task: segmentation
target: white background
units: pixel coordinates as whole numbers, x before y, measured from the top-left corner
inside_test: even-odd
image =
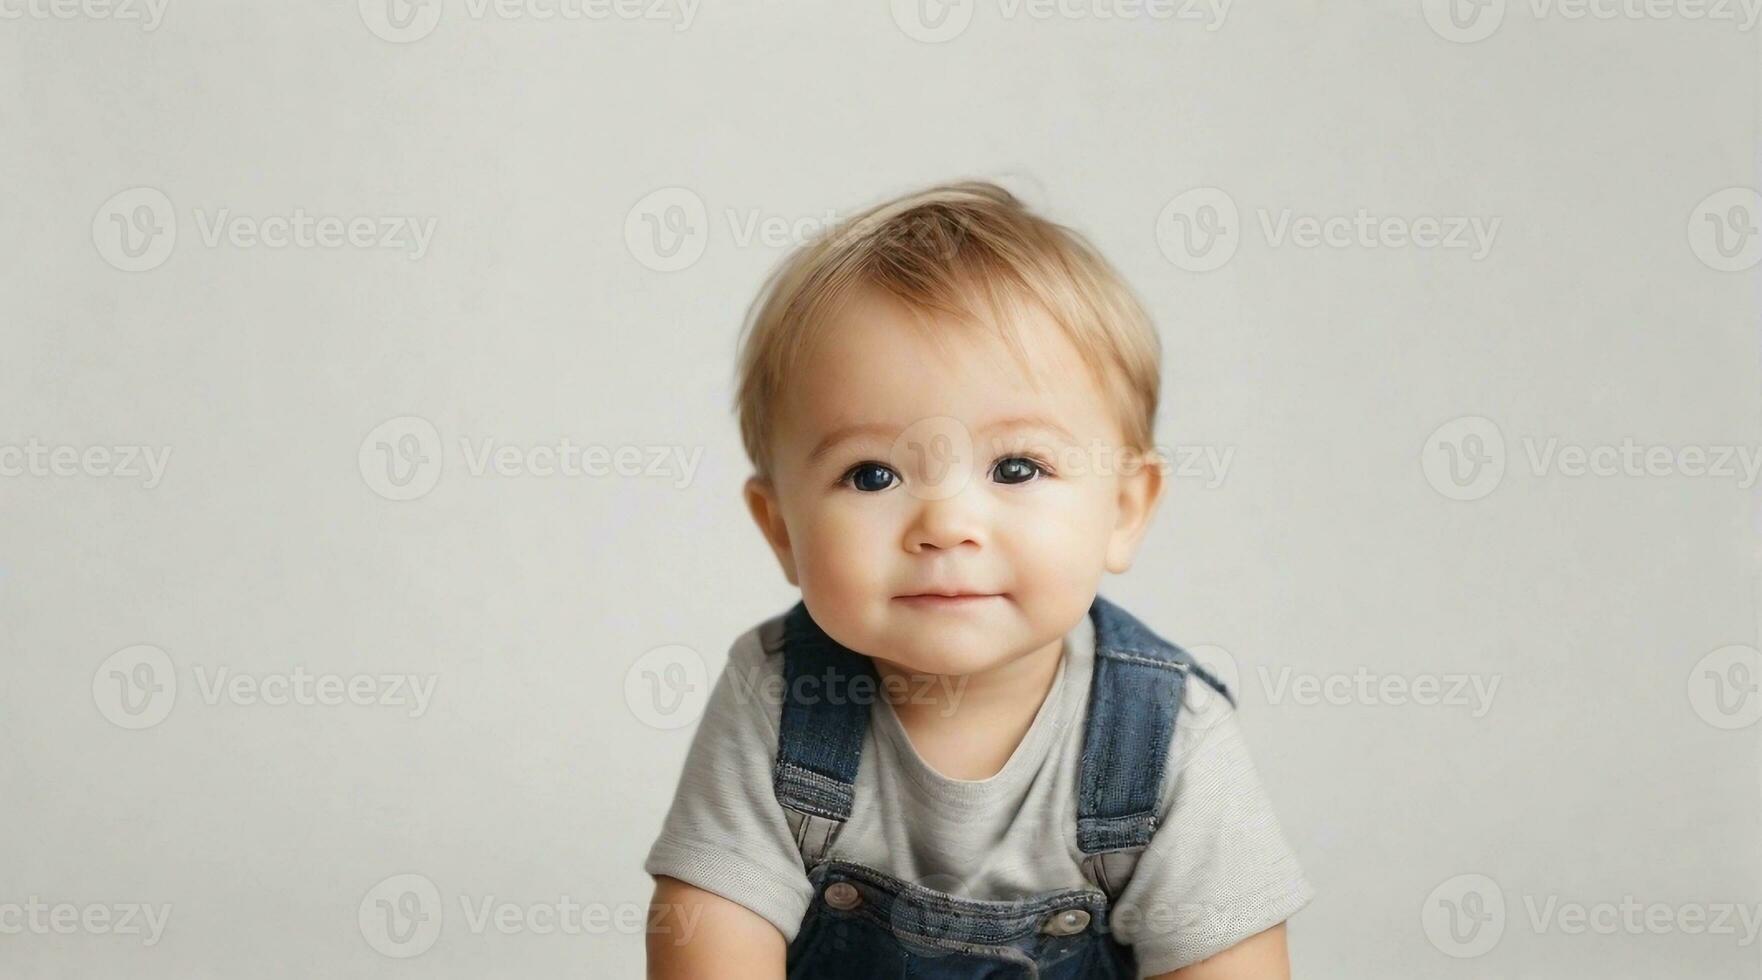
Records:
[[[170,3],[156,23],[4,0],[0,27],[0,548],[0,928],[31,902],[172,907],[158,943],[96,929],[0,931],[0,974],[27,977],[563,977],[639,975],[642,937],[607,926],[574,935],[472,927],[466,905],[641,907],[651,887],[641,868],[691,736],[640,695],[670,656],[699,697],[737,634],[795,601],[738,498],[747,469],[730,409],[736,331],[747,303],[788,242],[748,238],[749,222],[799,227],[938,180],[993,176],[1094,240],[1151,307],[1167,347],[1160,442],[1230,454],[1226,471],[1176,480],[1134,570],[1102,589],[1176,642],[1217,647],[1239,673],[1244,727],[1287,832],[1320,895],[1289,927],[1298,977],[1758,977],[1756,939],[1630,927],[1576,932],[1547,910],[1633,901],[1682,909],[1762,903],[1757,726],[1762,694],[1712,685],[1759,678],[1754,481],[1673,470],[1570,475],[1546,446],[1759,450],[1753,251],[1722,260],[1707,229],[1757,224],[1747,191],[1702,208],[1717,191],[1755,187],[1757,28],[1681,15],[1574,18],[1519,2],[1482,9],[1473,41],[1415,1],[1242,3],[1208,25],[1086,0],[1045,18],[995,0],[955,3],[940,36],[909,5],[709,1],[685,18],[475,16],[463,0],[418,9],[402,37],[378,2]],[[1295,244],[1262,224],[1363,211],[1376,218],[1499,221],[1490,249]],[[555,446],[660,447],[698,461],[661,476],[474,474],[462,445]],[[250,245],[204,235],[221,212],[251,224],[280,216],[433,220],[427,249]],[[290,704],[205,690],[219,671],[266,677],[414,674],[435,684],[429,705]],[[1238,210],[1227,262],[1191,272],[1164,207],[1194,188],[1218,188]],[[27,463],[39,447],[150,447],[171,453],[161,479]],[[1437,463],[1472,443],[1485,417],[1504,442],[1502,480],[1463,491]],[[1387,703],[1381,680],[1498,683],[1489,705]],[[115,701],[143,643],[164,652],[155,725]],[[1465,886],[1506,911],[1472,942],[1437,935]],[[389,896],[429,912],[428,934],[388,945],[373,903]],[[381,424],[411,416],[380,433],[398,461],[427,456],[426,486],[374,476]],[[643,242],[672,213],[695,235],[670,263]],[[1371,694],[1306,700],[1294,685],[1364,674]],[[128,257],[169,216],[177,237]]]

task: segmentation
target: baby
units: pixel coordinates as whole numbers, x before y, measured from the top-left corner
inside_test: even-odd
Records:
[[[1314,894],[1277,825],[1237,727],[1229,691],[1188,654],[1097,593],[1103,574],[1128,570],[1165,486],[1152,435],[1160,385],[1160,344],[1146,313],[1109,265],[1078,234],[1035,215],[994,184],[960,183],[919,192],[859,214],[787,258],[754,305],[741,350],[737,398],[742,437],[754,467],[744,499],[801,602],[738,637],[712,693],[663,828],[644,865],[657,881],[654,922],[692,922],[690,932],[650,931],[650,977],[1089,977],[1270,978],[1290,975],[1283,923]]]

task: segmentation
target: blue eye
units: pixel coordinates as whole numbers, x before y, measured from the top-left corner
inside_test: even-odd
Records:
[[[1000,459],[993,469],[993,475],[999,482],[1011,485],[1029,482],[1046,473],[1045,467],[1037,461],[1027,457],[1018,457]]]
[[[878,463],[864,462],[856,465],[841,478],[841,483],[848,484],[860,492],[872,493],[882,491],[893,485],[899,478],[890,469]]]

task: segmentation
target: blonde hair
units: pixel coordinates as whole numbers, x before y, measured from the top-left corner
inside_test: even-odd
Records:
[[[761,479],[771,478],[773,414],[783,388],[821,327],[859,286],[876,287],[899,300],[926,325],[928,314],[942,314],[969,324],[990,325],[1018,359],[1026,357],[1009,315],[1027,304],[1039,306],[1066,333],[1113,404],[1129,447],[1151,453],[1160,384],[1161,346],[1148,314],[1116,272],[1079,233],[1033,214],[1013,194],[991,182],[969,181],[936,186],[879,204],[849,218],[785,258],[768,279],[749,310],[740,345],[735,406],[745,449]]]

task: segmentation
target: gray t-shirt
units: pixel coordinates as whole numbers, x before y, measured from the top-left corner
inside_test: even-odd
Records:
[[[826,857],[862,864],[942,892],[975,899],[1008,900],[1062,888],[1090,888],[1076,841],[1076,782],[1093,666],[1094,622],[1086,615],[1066,637],[1060,671],[1025,736],[1001,771],[984,780],[947,779],[920,759],[889,702],[875,700],[855,785],[855,809]],[[1278,825],[1227,701],[1196,679],[1187,683],[1164,778],[1158,829],[1109,915],[1115,937],[1134,947],[1141,977],[1196,963],[1290,917],[1314,895]],[[781,655],[765,653],[757,626],[737,638],[693,739],[672,806],[643,867],[652,875],[669,875],[738,903],[769,920],[792,941],[814,894],[772,783],[780,713]]]

